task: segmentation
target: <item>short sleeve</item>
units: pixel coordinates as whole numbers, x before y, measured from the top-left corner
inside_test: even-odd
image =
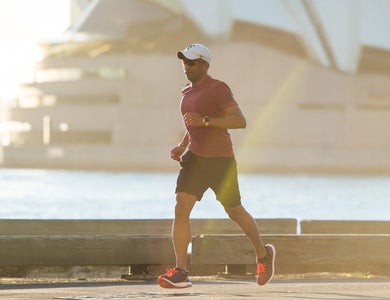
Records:
[[[227,84],[223,82],[219,82],[215,89],[216,96],[215,97],[217,104],[220,108],[224,110],[229,107],[238,105],[234,98],[234,96],[231,90]]]

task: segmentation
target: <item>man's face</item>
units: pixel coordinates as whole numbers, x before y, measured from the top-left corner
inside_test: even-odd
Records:
[[[191,60],[184,58],[183,60],[182,58],[182,63],[184,72],[186,75],[187,79],[194,83],[198,82],[201,78],[207,74],[208,66],[206,62],[201,59]]]

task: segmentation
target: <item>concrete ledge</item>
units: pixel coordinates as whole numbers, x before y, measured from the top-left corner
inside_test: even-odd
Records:
[[[53,266],[139,266],[144,270],[145,266],[158,265],[174,265],[175,261],[174,252],[170,235],[85,235],[81,236],[0,236],[0,267]],[[264,243],[273,243],[277,250],[276,268],[278,274],[329,272],[351,272],[355,273],[390,274],[390,235],[382,234],[378,235],[263,235]],[[246,266],[253,265],[250,269],[255,270],[255,256],[251,245],[244,235],[222,235],[198,235],[192,239],[191,268],[200,272],[213,266],[241,266],[237,272],[241,272]]]
[[[171,234],[172,223],[173,219],[150,219],[128,220],[39,220],[17,219],[2,219],[0,222],[0,235],[99,235],[122,234]],[[222,234],[226,233],[233,234],[235,233],[240,234],[241,230],[238,225],[228,219],[191,219],[191,227],[193,235],[200,234]],[[262,233],[283,234],[295,234],[297,230],[297,219],[255,219]]]
[[[202,234],[242,234],[241,228],[235,223],[229,219],[191,219],[191,229],[193,235]],[[287,219],[255,219],[261,233],[264,234],[297,234],[297,219]]]
[[[0,236],[0,266],[81,266],[114,265],[151,264],[174,264],[175,260],[174,251],[170,235],[89,235],[81,236]]]
[[[136,266],[143,272],[147,266],[175,265],[175,258],[170,233],[172,220],[0,220],[0,232],[5,234],[0,236],[0,267],[59,266]],[[390,274],[390,234],[332,234],[274,234],[278,232],[296,232],[296,219],[258,219],[258,223],[265,243],[273,243],[277,250],[276,268],[279,274],[326,272],[353,272],[383,274]],[[207,269],[214,270],[228,265],[239,273],[247,267],[254,270],[255,256],[252,247],[237,225],[228,219],[194,219],[192,223],[194,231],[205,233],[193,236],[191,259],[192,270],[199,270],[199,274]],[[319,222],[320,228],[326,228],[328,224],[336,224],[335,229],[329,225],[328,231],[334,231],[345,224],[352,227],[343,230],[355,230],[355,221],[314,221],[312,224]],[[386,231],[388,221],[356,221],[361,229],[365,226]],[[91,234],[91,232],[106,232],[106,234]],[[123,234],[123,232],[137,232],[138,234]],[[159,232],[167,232],[170,234],[159,234]],[[269,231],[273,234],[263,234]]]
[[[301,234],[390,234],[390,221],[356,220],[303,220],[300,222],[301,230]]]
[[[390,235],[383,234],[381,235],[265,235],[262,240],[266,243],[274,243],[277,252],[276,267],[278,274],[318,272],[363,272],[385,274],[390,274]],[[244,235],[199,235],[192,239],[192,251],[191,262],[196,265],[219,264],[225,265],[244,264],[255,264],[255,256],[252,246]]]

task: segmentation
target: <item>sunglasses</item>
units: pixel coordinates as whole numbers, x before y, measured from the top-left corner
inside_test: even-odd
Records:
[[[181,60],[183,61],[183,63],[189,66],[193,66],[199,63],[201,61],[198,59],[192,60],[186,59]]]

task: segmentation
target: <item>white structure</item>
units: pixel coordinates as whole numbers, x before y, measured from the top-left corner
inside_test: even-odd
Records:
[[[185,80],[175,53],[191,42],[204,42],[215,53],[210,74],[227,82],[232,88],[247,118],[248,129],[232,131],[240,168],[245,171],[293,171],[340,172],[345,171],[368,172],[390,172],[390,53],[390,20],[390,1],[380,0],[311,0],[197,0],[144,1],[140,0],[93,0],[89,1],[73,1],[73,11],[78,13],[70,29],[55,41],[42,45],[46,52],[44,60],[38,63],[34,82],[25,84],[14,107],[8,109],[5,121],[24,125],[19,132],[3,134],[3,150],[2,165],[7,166],[78,168],[177,170],[177,165],[169,159],[169,149],[178,142],[184,130],[179,113],[180,90]]]

